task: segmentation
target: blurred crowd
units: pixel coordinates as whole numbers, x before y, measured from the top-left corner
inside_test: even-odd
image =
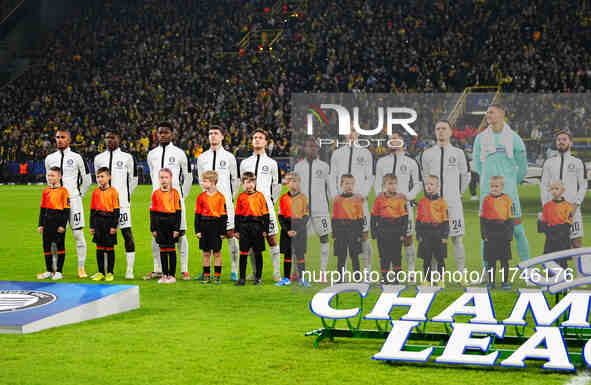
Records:
[[[303,1],[287,1],[279,13],[272,11],[275,1],[193,0],[123,0],[102,2],[100,7],[86,9],[78,18],[47,36],[39,61],[15,81],[0,89],[0,161],[18,161],[42,158],[55,147],[52,138],[57,127],[70,129],[73,140],[72,147],[88,159],[104,149],[102,135],[105,129],[115,127],[122,133],[122,147],[142,161],[155,143],[156,122],[170,120],[178,133],[175,141],[194,160],[207,146],[207,128],[211,124],[223,124],[228,131],[226,147],[242,158],[250,153],[248,133],[258,127],[271,132],[269,154],[275,157],[289,156],[298,150],[291,142],[290,100],[293,93],[313,92],[388,93],[460,93],[467,85],[501,85],[505,93],[587,93],[591,88],[591,30],[580,2],[541,0],[420,0],[326,0],[308,1],[304,11],[294,12]],[[541,139],[557,128],[552,117],[558,107],[550,103],[549,110],[520,115],[518,107],[513,111],[514,126],[525,139],[537,134]],[[237,44],[246,33],[272,28],[284,30],[273,50],[260,52],[256,42],[240,51]],[[560,111],[570,113],[571,130],[578,136],[590,136],[589,125],[584,123],[588,108],[585,103],[575,106],[560,106]],[[466,144],[475,133],[475,125],[464,124],[456,129]],[[432,126],[420,126],[418,143],[432,136]]]

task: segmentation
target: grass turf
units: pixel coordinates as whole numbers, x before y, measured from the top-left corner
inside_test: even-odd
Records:
[[[161,286],[154,281],[132,281],[140,286],[141,308],[128,313],[26,335],[1,335],[0,384],[243,384],[356,384],[360,383],[439,384],[514,384],[518,378],[521,384],[563,384],[573,375],[542,370],[539,363],[528,363],[528,369],[488,368],[431,364],[398,363],[391,365],[370,359],[380,349],[383,341],[345,339],[324,343],[317,349],[313,348],[313,338],[303,336],[306,332],[320,327],[320,320],[309,311],[309,300],[320,288],[316,285],[309,289],[276,287],[272,284],[270,260],[265,252],[264,286],[236,288],[229,282],[230,265],[225,242],[223,282],[220,286],[202,285],[194,281]],[[41,237],[36,231],[41,186],[1,186],[0,191],[0,212],[4,214],[0,242],[0,279],[32,281],[43,268]],[[151,186],[140,186],[133,197],[133,227],[136,244],[136,278],[152,269],[151,244],[148,223],[148,210]],[[520,190],[526,228],[532,256],[541,254],[544,238],[535,232],[535,214],[539,211],[538,186],[522,186]],[[467,267],[471,270],[481,270],[479,221],[476,212],[478,202],[465,201]],[[68,229],[66,247],[65,281],[76,282],[76,254],[71,233]],[[513,293],[494,292],[493,297],[497,319],[502,320],[508,316],[515,298]],[[439,293],[429,314],[433,316],[461,294],[461,289],[451,287]],[[192,276],[201,271],[201,256],[189,223],[190,269]],[[125,254],[120,233],[116,264],[116,283],[131,283],[122,279],[125,269]],[[318,267],[319,244],[316,236],[310,237],[308,266]],[[94,246],[85,228],[88,245],[87,272],[95,272]],[[188,212],[192,214],[199,189],[196,185],[187,201]],[[375,302],[378,290],[372,287],[366,313]],[[374,267],[377,266],[377,249],[374,244]],[[85,207],[88,212],[90,193],[85,197]],[[454,268],[451,252],[447,267]],[[518,258],[515,252],[511,265],[517,264]],[[591,234],[591,228],[586,224],[587,234]],[[330,266],[334,268],[335,262],[332,257]]]

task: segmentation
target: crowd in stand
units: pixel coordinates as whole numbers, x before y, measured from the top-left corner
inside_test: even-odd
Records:
[[[591,90],[591,28],[577,2],[536,0],[446,1],[323,0],[309,1],[307,9],[296,16],[289,10],[275,14],[269,11],[274,2],[254,1],[129,0],[105,3],[99,8],[86,10],[77,21],[63,26],[47,37],[42,56],[24,75],[0,90],[0,161],[42,159],[54,146],[52,138],[57,127],[70,129],[73,139],[72,147],[88,159],[104,149],[102,134],[106,128],[117,127],[122,133],[122,147],[142,161],[155,142],[155,122],[170,120],[178,132],[176,144],[187,150],[190,159],[196,159],[207,145],[206,126],[222,123],[230,134],[226,147],[242,158],[250,152],[247,133],[258,127],[271,132],[269,154],[275,157],[288,156],[294,151],[290,139],[290,101],[292,93],[315,92],[449,93],[462,91],[466,86],[502,84],[504,92],[579,93]],[[285,31],[271,52],[260,53],[255,46],[239,52],[237,44],[246,32],[271,27]],[[555,129],[551,112],[521,116],[517,109],[513,112],[514,126],[524,138],[537,128],[540,139]],[[560,111],[570,111],[571,129],[577,136],[590,136],[589,125],[582,123],[589,108],[584,100]],[[420,127],[419,141],[426,140],[433,127]]]

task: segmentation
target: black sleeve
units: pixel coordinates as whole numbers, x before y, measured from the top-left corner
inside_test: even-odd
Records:
[[[90,211],[90,228],[95,228],[96,226],[96,210],[92,209]]]
[[[480,220],[480,227],[482,241],[488,238],[487,226],[487,222],[486,219],[481,217]]]
[[[278,215],[278,219],[281,226],[282,230],[288,231],[292,230],[291,227],[292,222],[291,219],[286,217],[282,215]]]
[[[182,211],[181,210],[177,210],[174,214],[174,227],[173,231],[180,231],[181,219],[181,215]]]
[[[117,228],[120,215],[120,210],[121,209],[117,208],[113,210],[113,213],[111,218],[112,220],[110,228]]]
[[[150,211],[150,231],[153,232],[157,231],[158,225],[158,218],[156,213],[152,211]]]
[[[408,215],[405,215],[401,217],[402,222],[401,225],[401,232],[402,236],[406,236],[406,231],[408,227]]]
[[[41,207],[40,210],[38,225],[39,227],[44,226],[45,226],[46,210],[46,208]]]
[[[65,228],[67,225],[68,221],[70,217],[70,208],[64,208],[63,213],[62,221],[61,222],[61,226]]]
[[[537,222],[537,232],[540,233],[546,233],[547,229],[547,224],[540,219],[538,219]]]
[[[234,223],[235,231],[236,232],[240,233],[240,227],[242,220],[242,216],[238,215],[235,215]]]
[[[505,239],[510,242],[511,241],[512,241],[514,230],[514,219],[512,218],[510,218],[505,221],[506,237]]]
[[[195,234],[199,233],[199,220],[200,214],[195,214],[194,219],[194,228]]]
[[[226,233],[226,231],[228,219],[227,215],[222,215],[219,220],[218,225],[219,223],[219,232],[218,230],[219,235],[225,235]]]
[[[449,236],[449,220],[442,222],[441,227],[441,238],[443,239],[447,239]]]
[[[376,216],[372,214],[371,217],[370,221],[371,235],[372,239],[377,239],[377,235],[378,225],[379,218]]]
[[[264,214],[263,217],[263,225],[266,233],[268,233],[269,229],[270,219],[270,215],[268,214]]]

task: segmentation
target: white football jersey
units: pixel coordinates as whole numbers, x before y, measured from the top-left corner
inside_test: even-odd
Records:
[[[382,157],[377,162],[374,189],[376,196],[383,191],[383,177],[387,174],[394,174],[397,178],[397,192],[405,195],[408,200],[414,200],[422,188],[422,179],[419,166],[416,160],[402,153],[396,155],[393,153]]]
[[[153,149],[148,154],[147,161],[149,168],[153,186],[153,191],[157,190],[160,186],[159,181],[159,170],[163,168],[169,168],[173,173],[172,184],[173,188],[177,189],[184,199],[189,196],[193,178],[191,170],[191,166],[184,151],[170,143],[165,146],[159,145]]]
[[[359,194],[366,198],[371,190],[374,181],[373,170],[373,159],[369,150],[354,145],[352,146],[343,146],[334,151],[331,157],[330,172],[330,190],[333,195],[333,197],[341,193],[340,186],[341,176],[345,174],[352,174],[355,179],[354,193]]]
[[[88,190],[91,183],[91,177],[89,167],[80,154],[73,151],[68,147],[64,150],[59,150],[46,156],[45,161],[45,166],[46,172],[52,167],[60,167],[62,171],[62,185],[68,190],[70,198],[83,197]]]
[[[273,204],[276,202],[279,197],[281,191],[281,187],[279,177],[279,171],[277,162],[265,153],[260,155],[254,154],[242,161],[240,165],[240,176],[245,172],[253,172],[256,176],[256,190],[264,194],[266,197],[271,199]]]
[[[316,216],[329,215],[329,200],[327,194],[330,194],[329,189],[329,165],[325,162],[317,158],[310,162],[306,157],[295,164],[294,172],[301,177],[300,190],[308,198],[309,211],[312,216]]]
[[[566,189],[564,193],[564,197],[566,201],[579,205],[583,202],[587,189],[586,171],[584,163],[578,158],[568,153],[559,154],[546,160],[543,165],[541,183],[541,200],[543,205],[552,199],[551,193],[547,190],[552,182],[558,180],[562,182]]]
[[[131,196],[138,183],[136,164],[135,160],[131,154],[124,152],[119,148],[112,151],[108,150],[96,155],[94,162],[95,176],[99,168],[105,167],[110,169],[111,175],[111,186],[115,188],[119,194],[119,199],[120,207],[125,208],[130,207]]]
[[[449,204],[455,202],[461,201],[461,196],[469,185],[471,176],[464,151],[451,145],[443,147],[436,145],[424,151],[422,158],[422,174],[424,179],[429,175],[434,175],[439,177],[440,187],[440,194]]]
[[[211,149],[204,152],[198,157],[197,162],[199,183],[202,184],[202,176],[204,172],[212,170],[217,172],[218,176],[217,188],[225,197],[231,201],[236,197],[239,188],[240,182],[237,169],[237,163],[233,154],[221,147],[215,151]]]

